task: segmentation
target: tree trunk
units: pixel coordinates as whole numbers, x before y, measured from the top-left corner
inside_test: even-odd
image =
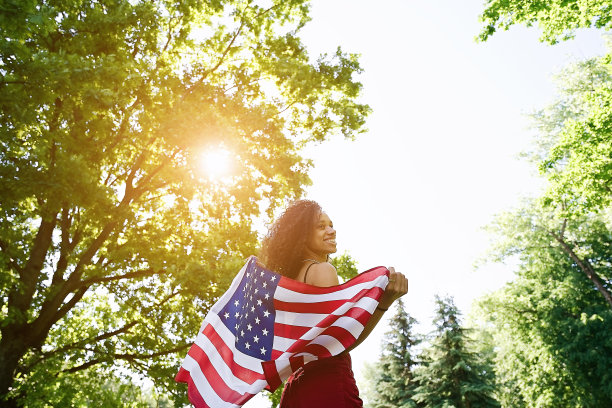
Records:
[[[15,336],[4,332],[0,341],[0,405],[4,407],[17,407],[17,401],[13,399],[9,400],[7,396],[14,382],[15,372],[19,362],[28,350],[28,344],[19,336]]]

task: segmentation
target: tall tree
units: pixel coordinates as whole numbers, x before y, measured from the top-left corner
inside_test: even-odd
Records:
[[[612,55],[609,51],[607,55],[572,64],[557,75],[559,97],[550,106],[537,112],[533,116],[538,133],[534,149],[526,154],[532,159],[548,182],[546,190],[537,203],[533,203],[532,210],[525,207],[517,211],[516,218],[520,224],[529,223],[532,227],[545,231],[548,236],[582,271],[612,308],[612,295],[609,268],[603,266],[591,247],[582,243],[580,237],[583,233],[577,229],[584,225],[590,215],[608,211],[612,202],[612,167],[609,162],[612,155],[612,63]],[[571,6],[574,2],[539,4],[548,11],[530,16],[546,22],[547,13],[556,8],[561,8],[579,18],[580,11]],[[596,15],[607,16],[603,9],[587,11]],[[601,217],[593,218],[593,225],[601,221]],[[598,240],[606,239],[604,234],[598,236]],[[559,27],[570,28],[567,22]],[[598,248],[605,244],[600,242]]]
[[[396,303],[396,314],[389,320],[390,330],[384,335],[382,355],[373,368],[375,375],[369,380],[373,383],[370,385],[371,391],[368,399],[372,408],[385,408],[400,407],[406,408],[418,406],[413,399],[416,384],[414,378],[414,369],[417,363],[415,359],[415,347],[420,343],[420,339],[415,335],[413,327],[418,322],[406,312],[402,300],[398,299]]]
[[[609,266],[612,261],[612,233],[607,220],[600,216],[591,215],[565,223],[530,202],[524,209],[499,217],[494,225],[499,237],[495,254],[498,260],[513,259],[517,266],[517,278],[481,301],[481,319],[493,335],[497,347],[496,368],[500,385],[500,400],[504,406],[524,406],[557,407],[561,406],[606,407],[612,405],[612,345],[609,334],[612,329],[612,308],[590,280],[586,278],[583,268],[585,261],[600,276],[605,277],[609,286]],[[557,224],[565,226],[565,234],[576,246],[575,251],[578,261],[569,256],[548,230],[556,218]]]
[[[496,366],[502,386],[501,401],[508,406],[535,406],[548,407],[565,406],[602,407],[611,405],[611,344],[607,335],[612,325],[611,257],[610,208],[612,201],[612,142],[611,135],[612,99],[611,54],[609,50],[607,55],[574,64],[559,74],[559,98],[553,105],[534,115],[539,131],[534,151],[528,153],[535,161],[548,182],[547,189],[540,199],[528,202],[517,210],[499,217],[493,227],[501,235],[494,253],[498,260],[516,260],[518,278],[482,302],[486,320],[493,330],[498,348]],[[479,37],[484,41],[499,28],[506,29],[516,23],[537,24],[543,29],[542,40],[551,43],[571,38],[576,29],[582,27],[610,28],[612,24],[612,1],[588,0],[582,1],[548,2],[488,1],[482,18],[486,25]]]
[[[3,0],[0,5],[0,278],[0,397],[8,407],[33,401],[28,395],[57,392],[59,378],[86,370],[108,370],[122,366],[172,387],[172,379],[180,360],[207,309],[225,289],[246,255],[254,253],[257,237],[251,222],[287,199],[299,196],[309,180],[307,173],[311,163],[300,156],[300,149],[309,142],[324,140],[336,133],[351,138],[362,129],[369,107],[358,102],[361,85],[353,76],[361,71],[356,56],[339,50],[312,59],[299,38],[299,30],[308,22],[307,0],[272,1],[265,7],[254,1],[134,0]],[[213,179],[200,172],[204,152],[222,147],[234,158],[234,172],[224,180]],[[183,389],[175,395],[178,401],[185,401]]]
[[[432,408],[454,407],[459,408],[498,407],[501,406],[493,396],[495,392],[495,378],[492,363],[471,351],[471,342],[466,329],[461,326],[459,311],[450,297],[445,298],[435,297],[436,307],[434,322],[434,336],[428,348],[423,351],[421,359],[422,364],[416,371],[415,378],[419,385],[416,389],[414,399],[425,407]]]

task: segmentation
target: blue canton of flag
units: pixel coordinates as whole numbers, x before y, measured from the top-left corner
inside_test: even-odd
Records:
[[[231,299],[219,313],[223,324],[233,333],[235,340],[235,348],[248,355],[263,360],[270,360],[274,336],[274,323],[276,313],[274,307],[274,293],[278,284],[279,276],[259,267],[253,258],[238,287]]]

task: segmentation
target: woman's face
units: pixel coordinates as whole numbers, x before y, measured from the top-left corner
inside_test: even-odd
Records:
[[[336,243],[336,233],[331,220],[326,213],[321,212],[314,224],[314,228],[307,243],[307,248],[316,255],[325,257],[329,254],[337,252]]]

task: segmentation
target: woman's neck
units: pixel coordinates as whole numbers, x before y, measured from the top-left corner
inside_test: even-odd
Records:
[[[327,262],[328,258],[328,254],[317,254],[312,251],[307,249],[304,253],[303,258],[303,260],[310,260],[315,261],[320,263],[325,262]]]

